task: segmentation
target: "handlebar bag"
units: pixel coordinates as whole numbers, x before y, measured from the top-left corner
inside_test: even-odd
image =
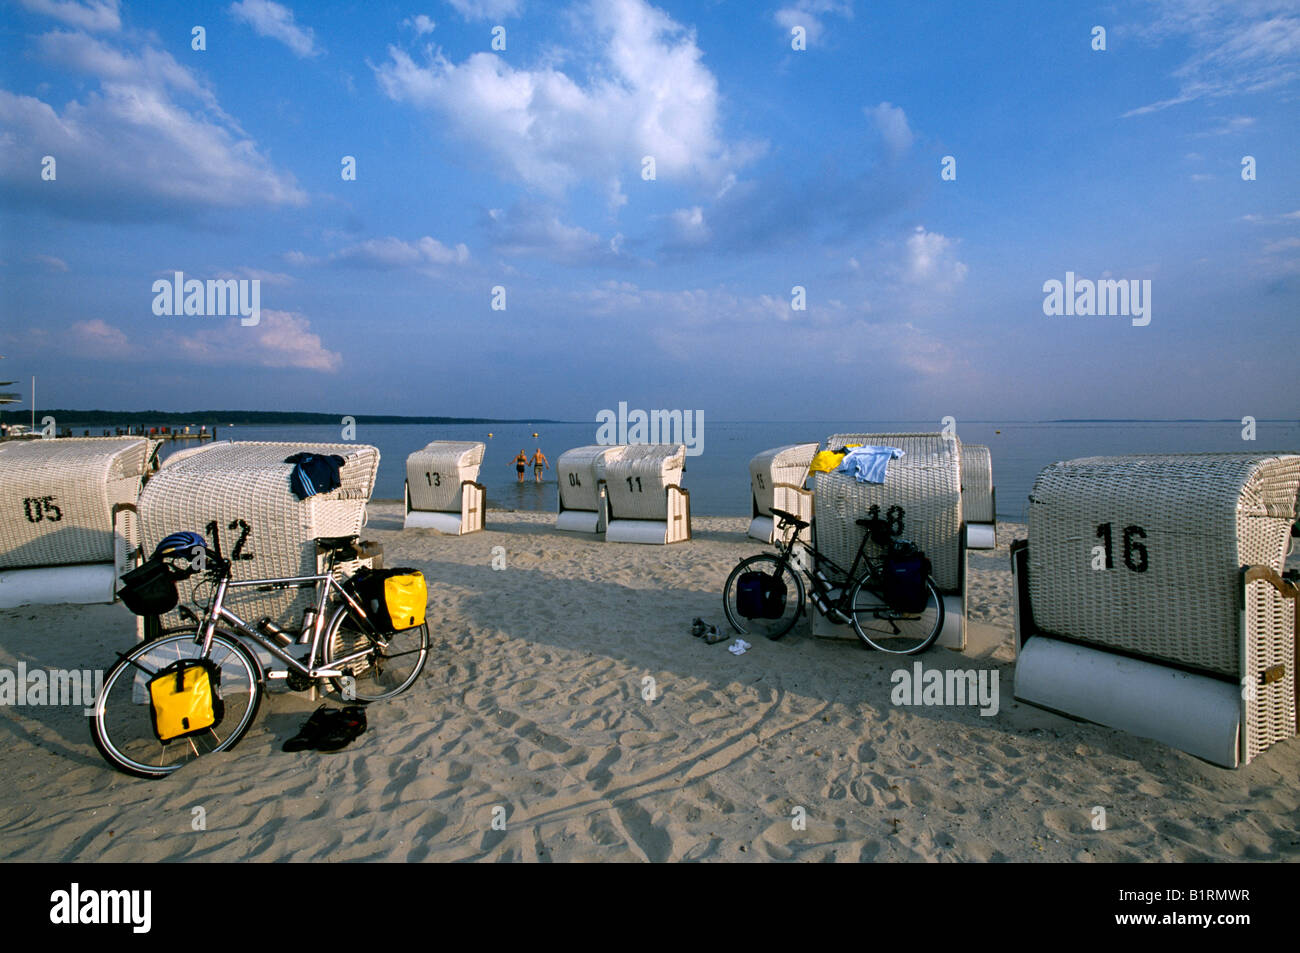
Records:
[[[786,596],[786,587],[782,579],[777,576],[755,571],[750,571],[741,574],[737,581],[737,610],[743,617],[751,619],[760,618],[773,619],[780,618],[784,612]]]
[[[352,578],[352,587],[374,625],[381,631],[400,631],[424,624],[427,601],[427,588],[424,576],[420,571],[409,568],[397,568],[378,570],[363,567]]]
[[[123,603],[132,613],[142,616],[156,616],[168,612],[176,606],[179,600],[174,574],[161,557],[153,557],[134,569],[122,575],[121,579],[125,586],[116,592]]]
[[[219,723],[224,715],[224,706],[219,696],[220,669],[208,659],[180,659],[161,670],[147,683],[150,702],[150,713],[154,732],[161,742],[165,742],[204,732]]]

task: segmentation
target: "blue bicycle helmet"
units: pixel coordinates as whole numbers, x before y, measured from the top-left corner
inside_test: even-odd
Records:
[[[202,535],[191,531],[184,531],[170,534],[160,541],[154,552],[154,558],[167,557],[191,557],[195,547],[199,547],[203,552],[207,550],[207,541]]]

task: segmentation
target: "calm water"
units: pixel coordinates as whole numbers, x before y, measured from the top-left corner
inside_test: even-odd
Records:
[[[1076,457],[1127,453],[1280,450],[1300,453],[1300,421],[1258,422],[1255,442],[1242,441],[1240,423],[1099,422],[1095,423],[961,422],[957,431],[963,441],[991,446],[999,519],[1024,521],[1027,497],[1038,471],[1050,463]],[[539,445],[553,464],[565,449],[596,442],[594,423],[429,426],[425,425],[358,425],[356,440],[379,448],[381,461],[374,498],[402,499],[406,456],[434,439],[481,440],[488,446],[479,480],[487,487],[490,507],[555,511],[558,490],[553,471],[547,471],[544,484],[534,485],[530,468],[525,485],[517,484],[512,460],[522,447],[529,455]],[[747,516],[750,512],[747,460],[759,451],[784,444],[819,441],[837,432],[901,432],[939,429],[936,422],[879,421],[766,423],[706,421],[702,455],[688,458],[684,483],[689,490],[695,515]],[[221,439],[308,442],[340,442],[338,426],[237,426],[218,428]],[[165,442],[164,456],[192,442]]]

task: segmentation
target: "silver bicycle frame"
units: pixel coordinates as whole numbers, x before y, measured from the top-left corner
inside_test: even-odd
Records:
[[[195,641],[202,641],[202,656],[208,656],[219,621],[227,623],[285,663],[293,670],[309,678],[338,677],[345,674],[336,667],[367,657],[372,652],[370,648],[333,660],[333,668],[317,668],[321,653],[322,638],[327,621],[325,615],[331,589],[336,589],[351,609],[355,619],[363,622],[370,634],[375,634],[365,611],[335,579],[331,573],[306,576],[273,578],[235,581],[224,575],[218,581],[217,589]],[[318,589],[315,620],[312,629],[311,646],[306,666],[224,606],[224,600],[229,588],[305,588],[312,585]]]

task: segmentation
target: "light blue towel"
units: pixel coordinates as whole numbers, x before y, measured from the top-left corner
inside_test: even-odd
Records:
[[[852,474],[858,482],[884,484],[887,473],[887,468],[889,460],[903,457],[905,452],[899,448],[886,446],[865,446],[851,449],[834,472],[841,472]]]

